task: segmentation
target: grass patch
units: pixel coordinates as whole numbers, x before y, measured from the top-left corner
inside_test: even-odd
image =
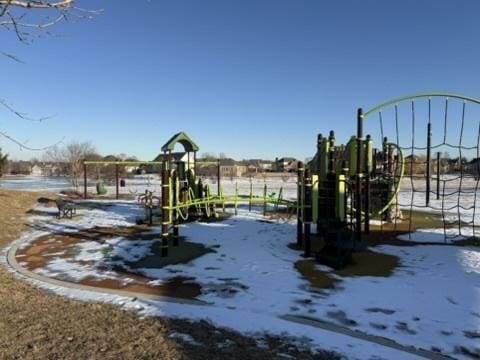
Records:
[[[353,263],[344,269],[336,271],[334,272],[337,274],[344,277],[361,276],[390,277],[396,268],[400,265],[400,261],[398,257],[391,255],[375,252],[366,251],[352,254]]]
[[[411,215],[409,211],[403,211],[404,217],[403,222],[407,222],[411,221],[415,228],[419,229],[432,228],[443,228],[443,222],[441,214],[437,214],[420,211],[411,211]]]
[[[132,269],[145,268],[161,268],[168,265],[183,264],[188,263],[193,260],[208,253],[214,253],[215,249],[208,248],[202,244],[185,241],[185,239],[181,237],[179,240],[179,246],[175,247],[169,244],[167,257],[161,257],[161,242],[155,242],[151,249],[153,254],[147,256],[136,262],[130,262],[126,264]]]
[[[404,231],[408,232],[409,230],[414,231],[417,229],[436,228],[443,228],[444,224],[441,214],[438,214],[415,210],[411,212],[406,210],[402,210],[403,215],[403,219],[396,222],[389,223],[385,223],[382,225],[370,225],[370,228],[375,231]],[[381,221],[380,217],[376,217],[371,219]]]
[[[335,288],[335,284],[341,280],[331,275],[332,274],[338,275],[342,277],[369,276],[380,277],[390,277],[394,271],[400,264],[399,258],[394,256],[375,252],[364,251],[353,254],[353,263],[344,269],[330,272],[326,272],[318,269],[316,260],[307,259],[297,261],[294,265],[295,269],[309,282],[312,288],[321,289],[331,289]]]
[[[298,260],[294,265],[295,269],[306,279],[307,279],[312,287],[318,289],[329,289],[334,288],[335,283],[338,281],[325,272],[321,271],[316,268],[317,263],[313,260]]]
[[[25,224],[28,211],[35,207],[39,198],[43,199],[47,198],[55,199],[54,195],[49,193],[43,193],[25,192],[2,189],[0,187],[0,247],[6,245],[15,239],[20,235],[21,231],[25,229]]]

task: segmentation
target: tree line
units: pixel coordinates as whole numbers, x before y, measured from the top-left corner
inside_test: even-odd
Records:
[[[8,155],[2,155],[0,149],[0,176],[5,174],[20,175],[27,175],[32,172],[32,168],[36,165],[44,171],[43,175],[68,177],[71,182],[73,187],[78,188],[81,184],[83,177],[83,161],[137,161],[136,157],[124,154],[103,156],[99,154],[94,146],[89,142],[80,142],[74,141],[67,144],[59,145],[54,146],[46,150],[41,159],[35,158],[28,161],[16,161],[8,160]],[[91,166],[89,170],[89,179],[107,182],[113,181],[116,176],[116,171],[115,166]],[[126,170],[123,166],[119,168],[119,176],[126,176]]]

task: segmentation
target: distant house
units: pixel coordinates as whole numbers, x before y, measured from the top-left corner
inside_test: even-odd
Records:
[[[464,169],[467,173],[472,174],[477,178],[480,176],[480,158],[474,158],[465,165]]]
[[[272,161],[265,160],[261,159],[245,159],[240,161],[236,164],[246,166],[246,172],[250,174],[253,174],[266,172],[273,171],[274,166]]]
[[[138,166],[128,165],[129,166],[124,166],[125,171],[127,174],[131,174],[137,172],[138,168],[139,168]]]
[[[55,176],[59,175],[59,170],[60,172],[59,166],[53,163],[37,163],[35,164],[30,166],[30,175],[37,176]]]
[[[169,154],[161,153],[155,157],[153,161],[157,162],[161,162],[166,161],[170,163],[173,167],[173,168],[177,168],[179,166],[187,166],[192,169],[194,160],[192,156],[185,152],[175,152]],[[161,169],[161,165],[143,165],[142,168],[146,170],[148,174],[149,173],[157,173]]]
[[[45,176],[50,176],[50,177],[54,176],[58,176],[62,175],[62,168],[61,164],[49,163],[45,163],[43,167],[43,172]]]
[[[160,153],[157,157],[153,160],[157,162],[166,161],[170,161],[174,163],[180,162],[184,162],[186,163],[190,160],[193,164],[193,158],[189,160],[189,157],[187,153],[177,152],[169,154]]]
[[[408,175],[422,175],[426,173],[426,160],[425,156],[411,155],[405,157],[404,164],[405,174]]]
[[[259,161],[258,166],[262,171],[273,171],[274,164],[271,162],[260,162]]]
[[[43,170],[41,166],[37,164],[36,164],[32,166],[30,171],[30,175],[37,176],[42,176],[44,175]]]
[[[220,173],[221,177],[228,178],[239,177],[243,175],[243,174],[247,172],[247,166],[243,165],[239,165],[232,159],[223,159],[221,160],[220,161]]]
[[[246,170],[245,172],[250,174],[254,174],[261,171],[258,166],[257,163],[252,160],[244,160],[246,159],[236,162],[237,165],[240,165],[245,166]]]
[[[279,172],[292,172],[297,170],[298,166],[298,162],[295,158],[291,157],[284,157],[280,159],[276,158],[275,163],[275,170]]]
[[[251,174],[253,173],[257,173],[259,172],[259,168],[253,164],[248,164],[250,165],[246,165],[247,171],[247,172]]]
[[[203,176],[207,176],[214,177],[218,176],[219,171],[222,178],[230,178],[239,177],[247,173],[248,169],[246,165],[237,163],[234,159],[227,158],[227,159],[214,160],[206,161],[207,162],[200,161],[197,166],[197,171],[198,175]],[[220,164],[217,164],[219,160]]]
[[[246,173],[247,171],[247,167],[243,165],[221,165],[220,168],[220,172],[222,177],[231,178],[235,177],[239,177]]]

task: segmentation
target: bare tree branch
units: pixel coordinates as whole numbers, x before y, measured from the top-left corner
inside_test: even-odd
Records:
[[[8,4],[5,4],[0,14],[0,17],[4,16],[9,7],[9,6],[11,2],[11,0],[8,0],[7,3]]]
[[[11,17],[11,16],[8,12],[8,14],[11,18],[10,20],[6,21],[2,21],[0,22],[0,26],[8,28],[10,26],[17,27],[15,28],[25,27],[36,28],[41,29],[52,26],[60,22],[61,21],[66,19],[66,13],[62,13],[57,17],[53,20],[40,23],[28,23],[18,22],[18,20]]]
[[[0,131],[0,136],[5,138],[17,145],[22,149],[26,150],[35,151],[40,151],[47,150],[62,143],[63,143],[64,138],[54,144],[39,148],[35,148],[28,146],[26,141],[22,142],[11,136],[7,133],[3,131]]]
[[[56,115],[45,116],[47,117],[36,118],[31,118],[28,114],[24,113],[18,111],[8,104],[5,100],[1,99],[0,100],[0,105],[1,105],[18,117],[24,120],[32,121],[37,122],[41,122],[48,119],[52,118]]]
[[[0,18],[9,18],[0,22],[0,27],[10,31],[14,31],[20,41],[24,42],[30,34],[22,32],[20,28],[32,28],[37,30],[41,30],[54,25],[64,20],[68,21],[68,15],[81,19],[92,19],[95,15],[100,15],[103,11],[102,9],[94,10],[90,10],[74,6],[76,0],[69,0],[53,2],[49,1],[26,1],[4,0],[0,0]],[[40,9],[39,14],[44,14],[46,10],[49,13],[53,11],[60,13],[54,17],[46,17],[42,20],[34,21],[25,21],[28,12],[19,13],[14,9]]]
[[[12,54],[7,53],[2,51],[1,53],[0,51],[0,54],[11,59],[12,60],[19,63],[24,63],[24,62],[14,55]]]
[[[77,0],[58,0],[54,1],[38,0],[0,0],[0,29],[13,32],[19,41],[28,44],[32,38],[49,28],[63,21],[68,21],[70,16],[80,19],[91,19],[95,16],[101,14],[104,10],[88,10],[74,6]],[[49,116],[40,118],[34,118],[25,113],[19,111],[2,99],[0,99],[0,105],[20,119],[24,120],[40,122],[53,117]],[[56,144],[41,148],[35,148],[28,146],[26,141],[21,141],[7,133],[6,131],[0,130],[0,136],[18,145],[21,149],[32,150],[43,150],[48,149],[62,142],[61,140]],[[23,62],[12,54],[0,50],[0,54],[19,63]]]
[[[43,1],[29,1],[7,0],[0,0],[0,5],[8,6],[12,6],[30,9],[65,9],[70,7],[74,4],[75,0],[67,0],[55,2]]]

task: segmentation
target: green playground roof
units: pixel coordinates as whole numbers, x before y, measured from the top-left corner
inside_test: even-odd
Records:
[[[195,152],[199,150],[199,148],[190,138],[185,132],[179,132],[171,137],[162,147],[161,150],[164,151],[173,151],[175,146],[178,142],[182,144],[186,152]]]

